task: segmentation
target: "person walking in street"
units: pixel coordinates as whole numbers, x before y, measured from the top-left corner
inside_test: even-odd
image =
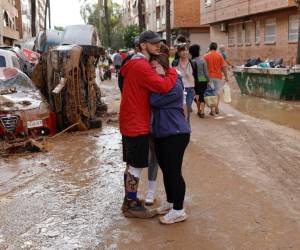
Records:
[[[165,215],[160,217],[160,222],[164,224],[171,224],[183,221],[188,217],[184,209],[184,201],[186,186],[182,173],[182,166],[184,153],[190,139],[190,127],[184,115],[183,107],[184,87],[180,76],[179,78],[178,76],[175,87],[166,94],[160,94],[152,93],[150,99],[153,113],[152,130],[154,138],[156,155],[159,165],[163,173],[163,177],[167,200],[168,201],[162,203],[157,209],[158,214]],[[169,59],[167,54],[160,54],[152,57],[151,60],[152,67],[156,69],[157,73],[164,76],[169,70]]]
[[[192,61],[196,63],[197,67],[197,71],[198,83],[195,87],[196,98],[195,99],[197,105],[198,111],[198,115],[200,118],[204,118],[205,114],[204,113],[205,109],[205,105],[204,94],[207,87],[207,85],[209,81],[208,71],[206,63],[200,56],[200,45],[196,44],[190,46],[189,51],[192,57]]]
[[[225,44],[224,46],[223,44],[219,46],[219,49],[220,53],[227,64],[228,66],[233,67],[235,66],[230,62],[230,60],[228,58],[228,56],[226,52],[226,49]]]
[[[151,55],[159,54],[161,38],[158,34],[152,31],[144,31],[140,36],[140,52],[133,56],[122,68],[120,72],[124,78],[124,82],[122,90],[119,119],[120,123],[120,130],[122,135],[123,153],[123,158],[127,165],[124,175],[124,181],[125,195],[122,210],[124,216],[138,218],[149,218],[154,216],[158,213],[152,209],[147,209],[137,196],[139,180],[143,168],[148,167],[150,120],[151,113],[150,106],[150,95],[152,92],[157,93],[166,93],[172,89],[176,83],[177,73],[175,69],[168,69],[165,77],[159,76],[150,65],[149,60]]]
[[[118,50],[117,49],[116,53],[114,53],[112,57],[113,63],[115,70],[116,77],[118,77],[119,71],[121,67],[122,62],[122,58]]]
[[[174,61],[172,65],[174,67],[180,72],[184,86],[184,87],[186,94],[186,98],[187,112],[188,122],[190,119],[190,112],[192,112],[192,104],[194,100],[195,94],[195,86],[198,85],[197,72],[197,65],[193,61],[189,59],[189,47],[188,43],[177,44],[177,49],[179,58],[175,60]]]
[[[207,65],[210,80],[210,84],[212,84],[218,97],[218,100],[217,105],[215,109],[216,114],[220,114],[219,113],[220,91],[222,86],[222,77],[223,79],[222,73],[222,71],[225,77],[225,81],[228,82],[227,66],[225,61],[223,57],[217,52],[218,47],[217,43],[213,42],[209,45],[209,50],[210,50],[204,57],[204,59]],[[211,111],[211,115],[214,115],[213,111],[212,113]]]

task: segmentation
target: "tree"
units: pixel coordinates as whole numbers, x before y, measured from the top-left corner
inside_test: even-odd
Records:
[[[58,31],[64,31],[64,27],[60,26],[54,26],[54,29]]]
[[[108,45],[111,46],[111,33],[110,16],[110,12],[108,8],[108,0],[104,0],[104,12],[105,24],[106,28],[107,36]]]
[[[170,0],[166,0],[166,41],[168,46],[170,47],[171,45],[171,17],[170,19],[171,12],[171,8],[170,4],[171,6]]]
[[[48,29],[47,28],[47,12],[49,15],[48,19],[49,21],[49,29],[51,29],[51,19],[50,4],[50,0],[46,0],[45,9],[44,25],[44,30]]]
[[[32,37],[35,37],[36,35],[36,0],[31,0],[31,25]]]
[[[144,31],[146,28],[145,18],[144,13],[144,0],[137,0],[138,4],[138,15],[139,25],[139,29],[140,33]]]
[[[90,24],[94,26],[98,29],[99,36],[103,46],[106,47],[122,46],[122,38],[121,33],[122,35],[121,11],[121,7],[118,3],[114,3],[110,0],[98,0],[98,3],[94,4],[91,4],[86,1],[82,4],[80,12],[82,17],[86,24]]]
[[[138,26],[134,24],[135,25],[130,25],[124,28],[123,34],[123,38],[125,47],[130,48],[134,47],[133,46],[133,39],[137,36],[139,35],[139,28]]]

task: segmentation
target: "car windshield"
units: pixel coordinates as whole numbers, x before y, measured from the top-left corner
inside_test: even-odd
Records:
[[[36,88],[33,84],[32,82],[25,74],[14,68],[0,68],[0,90],[3,90],[16,89],[16,91],[29,91],[36,90]]]

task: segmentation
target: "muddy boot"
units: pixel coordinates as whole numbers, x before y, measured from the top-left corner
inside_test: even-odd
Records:
[[[133,176],[133,175],[128,172],[127,173],[125,185],[125,196],[123,204],[121,209],[125,217],[138,218],[150,218],[156,215],[157,214],[156,210],[152,210],[145,208],[144,202],[139,200],[137,197],[137,192],[139,180],[140,179]]]
[[[127,200],[125,206],[124,204],[124,208],[123,213],[125,217],[132,218],[137,218],[144,219],[151,218],[157,215],[157,213],[156,209],[149,209],[145,207],[143,202],[138,199],[134,199],[136,200]]]

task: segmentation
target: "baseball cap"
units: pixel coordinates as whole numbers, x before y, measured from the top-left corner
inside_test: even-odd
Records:
[[[162,41],[163,40],[158,33],[148,30],[146,31],[145,31],[140,34],[139,41],[141,43],[147,42],[152,43],[157,43]]]

